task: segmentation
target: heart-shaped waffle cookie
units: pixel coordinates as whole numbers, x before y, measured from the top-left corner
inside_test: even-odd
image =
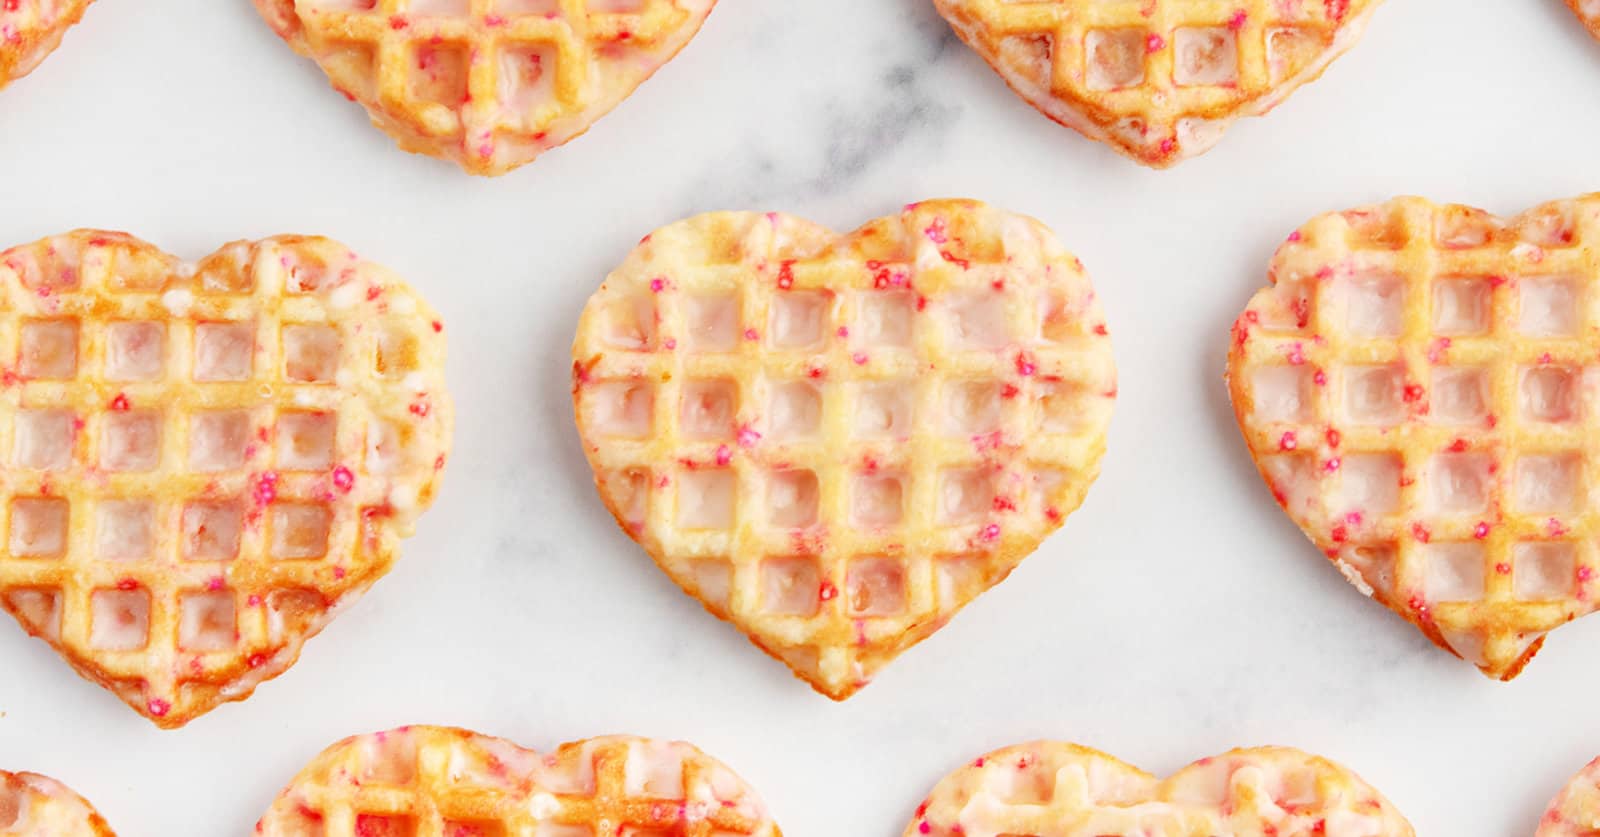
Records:
[[[1416,197],[1319,217],[1292,234],[1272,260],[1269,287],[1256,294],[1234,327],[1227,374],[1234,407],[1251,452],[1281,505],[1354,584],[1418,626],[1429,638],[1498,679],[1513,679],[1540,648],[1546,632],[1596,608],[1597,520],[1591,512],[1595,469],[1600,463],[1600,408],[1595,389],[1600,336],[1594,243],[1600,240],[1600,195],[1546,204],[1507,221],[1464,206],[1438,206]]]
[[[79,21],[92,0],[0,0],[0,88],[30,73],[59,45],[67,30]]]
[[[436,314],[398,278],[326,238],[284,237],[232,244],[192,266],[124,234],[80,230],[0,253],[0,604],[30,632],[49,641],[83,676],[105,686],[161,727],[178,727],[222,702],[242,699],[295,662],[302,644],[387,571],[431,496],[448,447],[451,411],[443,379],[444,340]]]
[[[1600,39],[1600,0],[1566,0],[1567,4],[1580,19],[1593,35]]]
[[[1193,763],[1163,781],[1099,751],[1066,742],[1042,741],[1002,748],[979,758],[942,779],[908,824],[904,837],[1004,837],[1008,835],[1190,837],[1411,837],[1413,828],[1382,795],[1349,769],[1326,759],[1286,747],[1239,749]]]
[[[591,837],[595,835],[674,835],[678,837],[782,837],[757,793],[727,767],[689,744],[617,735],[565,744],[548,755],[525,749],[507,741],[456,728],[409,726],[385,732],[351,737],[329,747],[295,777],[254,829],[261,837],[381,837],[392,835]]]
[[[336,89],[366,107],[375,125],[393,137],[404,150],[454,161],[474,175],[501,175],[582,134],[678,53],[697,32],[716,0],[254,0],[260,13],[296,51],[318,62]]]
[[[1596,759],[1587,765],[1568,782],[1551,802],[1542,817],[1535,837],[1591,837],[1600,832],[1600,759]]]
[[[1209,150],[1237,118],[1264,115],[1300,86],[1318,77],[1333,60],[1355,44],[1380,0],[984,0],[934,0],[957,34],[983,57],[1017,93],[1045,115],[1144,164],[1163,168]]]
[[[55,780],[38,774],[0,771],[0,837],[116,837],[91,804],[69,788]]]
[[[887,662],[943,625],[959,608],[1002,579],[1079,505],[1098,471],[1115,394],[1115,370],[1104,320],[1082,265],[1037,221],[970,201],[931,201],[842,236],[798,218],[777,214],[713,213],[674,224],[648,236],[587,303],[574,346],[574,397],[579,428],[601,496],[620,524],[679,585],[831,698],[848,698]]]

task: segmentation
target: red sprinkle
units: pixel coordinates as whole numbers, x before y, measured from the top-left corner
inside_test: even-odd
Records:
[[[110,403],[110,409],[114,411],[126,411],[130,409],[130,404],[129,400],[124,393],[118,393]]]
[[[266,661],[266,656],[261,653],[254,653],[247,660],[247,665],[251,668],[260,668]]]
[[[123,578],[117,582],[117,589],[124,591],[130,591],[137,590],[140,586],[139,582],[135,579],[131,578]]]
[[[822,601],[829,601],[835,598],[838,593],[837,589],[830,581],[823,581],[819,588],[819,599]]]

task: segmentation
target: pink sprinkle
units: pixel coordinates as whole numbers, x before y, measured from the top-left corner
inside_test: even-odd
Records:
[[[1163,155],[1171,154],[1176,149],[1176,140],[1172,137],[1168,137],[1163,139],[1159,145],[1159,152]]]
[[[1341,465],[1340,457],[1334,457],[1329,459],[1325,462],[1323,468],[1325,472],[1332,473],[1338,471]]]
[[[335,579],[342,579],[346,576],[346,572],[345,568],[339,566],[333,567],[333,574]]]
[[[221,591],[224,587],[224,580],[222,576],[214,576],[208,580],[207,587],[208,591]]]
[[[1148,53],[1155,53],[1165,48],[1166,43],[1163,37],[1158,34],[1150,34],[1146,40],[1146,48]]]
[[[739,430],[737,437],[738,444],[742,447],[749,448],[754,446],[761,438],[761,434],[747,427]]]
[[[496,14],[485,15],[484,21],[487,26],[492,27],[496,27],[504,25],[506,21],[504,17]]]
[[[1593,572],[1591,568],[1586,566],[1578,567],[1577,573],[1577,577],[1580,583],[1587,582],[1591,579]]]
[[[864,353],[858,352],[852,355],[852,360],[858,365],[865,365],[868,361],[868,356]]]
[[[1287,240],[1292,243],[1302,241],[1302,235],[1300,231],[1296,230],[1289,235]]]
[[[1015,364],[1018,374],[1025,377],[1034,375],[1037,366],[1025,355],[1020,353],[1016,357]]]
[[[1318,386],[1322,386],[1326,385],[1326,376],[1323,370],[1319,369],[1314,373],[1313,378],[1314,384]]]
[[[254,607],[259,606],[261,602],[260,596],[256,594],[252,594],[247,597],[247,606]]]
[[[936,217],[924,231],[925,237],[932,242],[938,244],[944,244],[947,240],[946,224],[942,217]]]
[[[1291,451],[1297,449],[1297,439],[1295,431],[1286,431],[1281,436],[1279,442],[1279,449],[1285,451]]]
[[[1001,533],[1000,527],[996,524],[991,523],[982,529],[980,534],[984,540],[989,541],[997,539]]]
[[[1298,342],[1291,344],[1286,353],[1286,358],[1291,365],[1302,365],[1305,361],[1302,344]]]
[[[676,346],[676,342],[675,338],[669,338],[664,338],[663,344],[664,348],[669,351],[675,350]]]
[[[848,338],[849,334],[849,329],[845,326],[840,326],[837,330],[837,335],[841,338]]]
[[[269,504],[275,499],[278,476],[276,472],[268,471],[259,475],[255,483],[253,495],[257,505],[262,506]]]
[[[157,698],[153,698],[148,701],[148,710],[150,714],[156,717],[163,717],[171,710],[171,704],[167,701]]]
[[[745,339],[752,341],[759,340],[759,333],[753,328],[747,328],[744,334]]]
[[[924,834],[929,834],[931,831],[931,827],[925,820],[919,824],[919,833]]]
[[[1490,531],[1489,525],[1485,522],[1480,522],[1474,527],[1474,537],[1481,540],[1487,537]]]
[[[343,492],[348,492],[352,489],[354,481],[354,475],[347,467],[340,465],[335,468],[332,474],[333,484]]]
[[[716,455],[715,460],[717,465],[722,466],[726,466],[731,461],[732,455],[731,449],[725,445],[719,445],[716,451]]]
[[[650,285],[651,292],[661,292],[665,287],[665,280],[659,277],[651,280]]]
[[[1228,27],[1237,32],[1245,25],[1248,15],[1245,10],[1240,9],[1232,16],[1228,22]]]

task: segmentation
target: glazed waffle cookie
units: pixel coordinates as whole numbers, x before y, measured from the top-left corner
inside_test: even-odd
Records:
[[[1565,0],[1569,6],[1595,37],[1600,37],[1600,0]]]
[[[30,73],[59,45],[67,30],[79,21],[92,0],[8,0],[0,3],[0,88]]]
[[[1587,765],[1571,779],[1550,803],[1542,817],[1535,837],[1590,837],[1600,832],[1600,759],[1596,759]]]
[[[261,14],[296,51],[318,62],[336,89],[367,108],[374,124],[392,136],[404,150],[452,160],[474,175],[501,175],[580,135],[687,45],[713,7],[715,0],[290,0],[254,0]]]
[[[1418,626],[1429,638],[1498,679],[1514,678],[1539,649],[1546,632],[1596,608],[1596,536],[1600,529],[1591,493],[1600,473],[1600,412],[1592,394],[1600,345],[1593,243],[1600,239],[1600,195],[1549,203],[1507,221],[1463,206],[1438,206],[1416,197],[1316,218],[1289,237],[1272,261],[1270,287],[1258,292],[1234,326],[1227,376],[1235,410],[1254,459],[1286,511],[1355,585]]]
[[[533,835],[537,837],[593,837],[599,835],[698,837],[782,837],[757,793],[726,766],[690,745],[621,735],[565,744],[551,754],[540,754],[503,740],[455,728],[409,726],[386,732],[348,738],[323,751],[286,788],[254,829],[262,837],[374,837],[381,835]]]
[[[444,340],[437,316],[397,277],[324,238],[285,237],[231,244],[192,266],[124,234],[80,230],[0,253],[0,549],[0,603],[30,632],[47,640],[85,677],[101,684],[162,727],[177,727],[225,701],[239,700],[295,662],[302,644],[385,572],[431,497],[448,447],[451,409],[443,379]]]
[[[589,300],[574,345],[574,397],[579,430],[603,500],[621,525],[679,585],[831,698],[847,698],[896,655],[938,629],[967,602],[1000,581],[1079,505],[1098,471],[1116,388],[1110,338],[1083,266],[1037,221],[968,200],[919,203],[844,235],[780,214],[714,213],[674,224],[648,236]]]
[[[116,837],[94,808],[82,797],[56,780],[37,774],[0,771],[0,837]]]
[[[1272,747],[1241,749],[1199,761],[1162,780],[1103,753],[1066,742],[1043,741],[1003,748],[973,761],[940,781],[903,832],[906,837],[1006,837],[1013,834],[1058,837],[1100,837],[1104,835],[1163,837],[1411,837],[1414,830],[1390,802],[1353,772],[1331,761],[1288,748]]]
[[[1264,115],[1300,86],[1318,77],[1329,64],[1355,44],[1381,0],[1034,0],[934,0],[957,34],[983,57],[1019,95],[1047,116],[1144,164],[1162,168],[1209,150],[1237,118]]]

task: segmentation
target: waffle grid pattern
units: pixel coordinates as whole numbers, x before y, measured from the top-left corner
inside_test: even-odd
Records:
[[[377,125],[394,136],[406,150],[450,158],[474,174],[499,175],[582,133],[674,55],[694,36],[716,0],[259,0],[257,7],[296,50],[318,61],[336,87],[367,107]]]
[[[1148,835],[1152,837],[1190,837],[1194,835],[1281,835],[1285,837],[1410,837],[1414,830],[1381,794],[1352,772],[1331,761],[1288,748],[1272,747],[1241,749],[1195,762],[1164,781],[1105,754],[1073,743],[1042,741],[1005,748],[988,754],[955,771],[938,784],[908,825],[904,837],[999,837],[1003,835]]]
[[[115,837],[103,819],[86,800],[56,780],[34,773],[13,773],[0,770],[0,837]]]
[[[0,354],[8,366],[0,416],[0,449],[8,466],[0,472],[0,603],[93,679],[163,726],[178,726],[224,700],[238,699],[294,661],[301,642],[319,629],[345,595],[362,591],[387,569],[431,494],[447,441],[449,406],[441,386],[442,338],[426,305],[390,276],[326,239],[283,238],[231,245],[193,269],[126,235],[83,231],[0,253]]]
[[[970,599],[1000,580],[1078,505],[1097,473],[1116,384],[1109,339],[1082,267],[1037,222],[968,202],[931,202],[843,237],[794,218],[748,214],[706,215],[656,232],[602,287],[585,312],[574,348],[578,420],[602,495],[618,520],[677,582],[830,697],[846,698],[887,661],[937,628]]]
[[[1236,117],[1264,114],[1300,85],[1311,80],[1358,39],[1368,17],[1381,0],[1330,0],[1326,2],[1281,3],[1276,0],[981,0],[935,0],[961,37],[990,63],[1017,92],[1049,116],[1144,163],[1163,167],[1208,150]]]
[[[1494,677],[1510,680],[1537,651],[1545,632],[1593,609],[1597,518],[1587,487],[1600,485],[1600,412],[1592,396],[1600,334],[1592,278],[1597,268],[1590,244],[1600,238],[1600,197],[1546,204],[1506,223],[1474,209],[1409,199],[1313,220],[1280,250],[1271,269],[1276,286],[1257,295],[1236,327],[1229,379],[1241,425],[1264,474],[1295,520],[1348,574],[1434,639]]]
[[[30,73],[59,45],[67,30],[79,21],[92,0],[11,0],[0,4],[0,88]]]
[[[519,748],[509,742],[454,728],[406,727],[344,740],[324,751],[289,785],[255,828],[262,837],[361,837],[372,835],[477,835],[485,837],[593,837],[597,835],[634,835],[638,837],[781,837],[756,793],[721,763],[688,744],[618,736],[567,744],[548,756]]]

